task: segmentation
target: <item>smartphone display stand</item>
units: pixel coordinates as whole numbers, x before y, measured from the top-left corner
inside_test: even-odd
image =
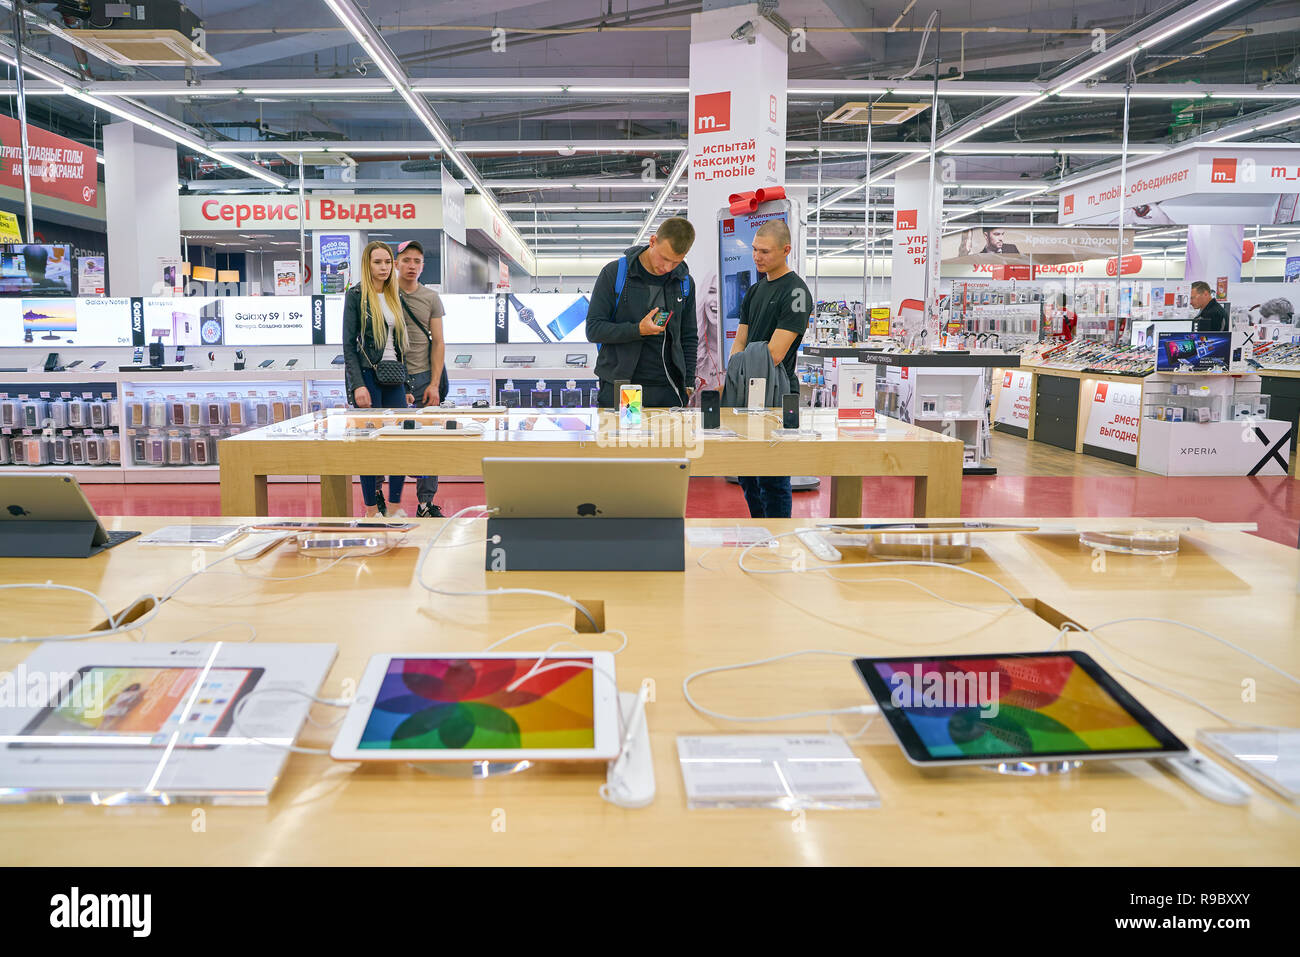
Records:
[[[95,521],[42,521],[26,523],[13,523],[0,538],[0,557],[11,558],[88,558],[94,551],[93,541],[97,528]]]
[[[493,518],[488,519],[485,568],[490,571],[685,571],[685,527],[683,518]]]
[[[496,761],[478,760],[474,761],[424,762],[410,762],[409,767],[431,775],[452,778],[460,778],[483,779],[493,777],[501,777],[521,772],[533,766],[533,762],[527,759],[516,761]]]

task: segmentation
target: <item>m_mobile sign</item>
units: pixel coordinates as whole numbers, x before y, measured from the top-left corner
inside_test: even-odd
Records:
[[[1295,221],[1300,201],[1300,148],[1292,144],[1255,144],[1246,145],[1202,144],[1167,156],[1156,156],[1129,164],[1122,203],[1118,172],[1100,173],[1060,188],[1058,222],[1062,225],[1115,223],[1122,205],[1126,225],[1270,225]]]

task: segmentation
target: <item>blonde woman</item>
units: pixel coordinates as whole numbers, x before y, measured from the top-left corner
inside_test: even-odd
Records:
[[[407,408],[412,401],[404,357],[408,344],[392,251],[386,243],[373,241],[364,248],[360,282],[349,289],[345,297],[343,339],[346,368],[346,384],[351,403],[355,408]],[[390,515],[380,488],[381,476],[364,476],[360,478],[367,519],[380,515],[392,518],[403,518],[407,515],[400,505],[405,476],[389,476],[390,499],[397,509]]]

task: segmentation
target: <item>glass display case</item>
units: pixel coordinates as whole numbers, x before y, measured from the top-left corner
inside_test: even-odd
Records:
[[[1258,391],[1258,385],[1241,384],[1241,389],[1234,388],[1230,391],[1215,388],[1207,382],[1151,381],[1143,392],[1144,418],[1164,422],[1182,422],[1202,424],[1229,421],[1268,420],[1271,404],[1271,397]]]

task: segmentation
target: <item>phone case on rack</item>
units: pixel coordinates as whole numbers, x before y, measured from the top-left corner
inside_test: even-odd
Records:
[[[23,406],[23,426],[29,428],[39,428],[44,427],[48,412],[48,403],[43,400],[32,400],[28,399]]]
[[[187,443],[183,436],[169,436],[167,440],[166,458],[166,464],[170,466],[188,465]]]

